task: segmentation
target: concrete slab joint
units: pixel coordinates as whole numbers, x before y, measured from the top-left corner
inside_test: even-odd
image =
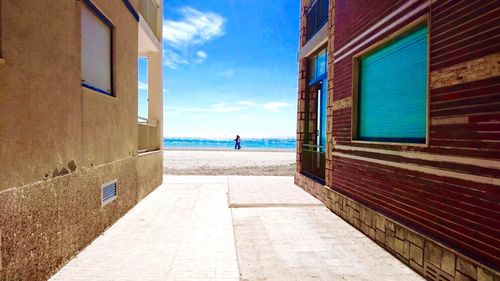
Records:
[[[478,263],[443,245],[375,211],[345,196],[302,175],[298,172],[295,177],[295,183],[300,187],[321,201],[334,213],[352,225],[411,268],[425,277],[433,280],[434,276],[440,280],[500,280],[500,274]]]

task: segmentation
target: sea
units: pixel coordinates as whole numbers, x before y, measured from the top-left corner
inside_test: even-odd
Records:
[[[235,143],[233,139],[218,139],[196,138],[164,138],[164,149],[195,149],[202,150],[200,149],[215,150],[227,150],[234,149],[234,145]],[[241,150],[276,150],[293,151],[296,147],[296,138],[241,138]]]

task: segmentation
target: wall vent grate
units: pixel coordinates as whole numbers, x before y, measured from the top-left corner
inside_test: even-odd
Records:
[[[117,195],[117,179],[102,185],[101,188],[101,202],[103,207],[111,202],[116,199]]]
[[[435,266],[425,261],[424,266],[424,276],[426,280],[435,281],[453,281],[454,279],[453,277]]]

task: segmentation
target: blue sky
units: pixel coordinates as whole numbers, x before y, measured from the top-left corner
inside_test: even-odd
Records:
[[[299,18],[299,0],[281,0],[277,1],[261,0],[165,0],[163,37],[164,41],[164,136],[226,138],[239,134],[243,137],[276,137],[295,136],[296,118],[297,74],[297,61]],[[145,83],[147,79],[144,61],[139,61],[139,94],[145,96]],[[144,115],[145,106],[139,105],[139,115]]]

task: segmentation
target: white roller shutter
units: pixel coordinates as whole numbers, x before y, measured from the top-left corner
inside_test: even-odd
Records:
[[[81,56],[82,76],[82,85],[86,87],[91,88],[100,92],[111,95],[112,90],[111,75],[111,28],[107,25],[90,9],[86,5],[82,5],[81,14],[81,36],[82,52]]]

